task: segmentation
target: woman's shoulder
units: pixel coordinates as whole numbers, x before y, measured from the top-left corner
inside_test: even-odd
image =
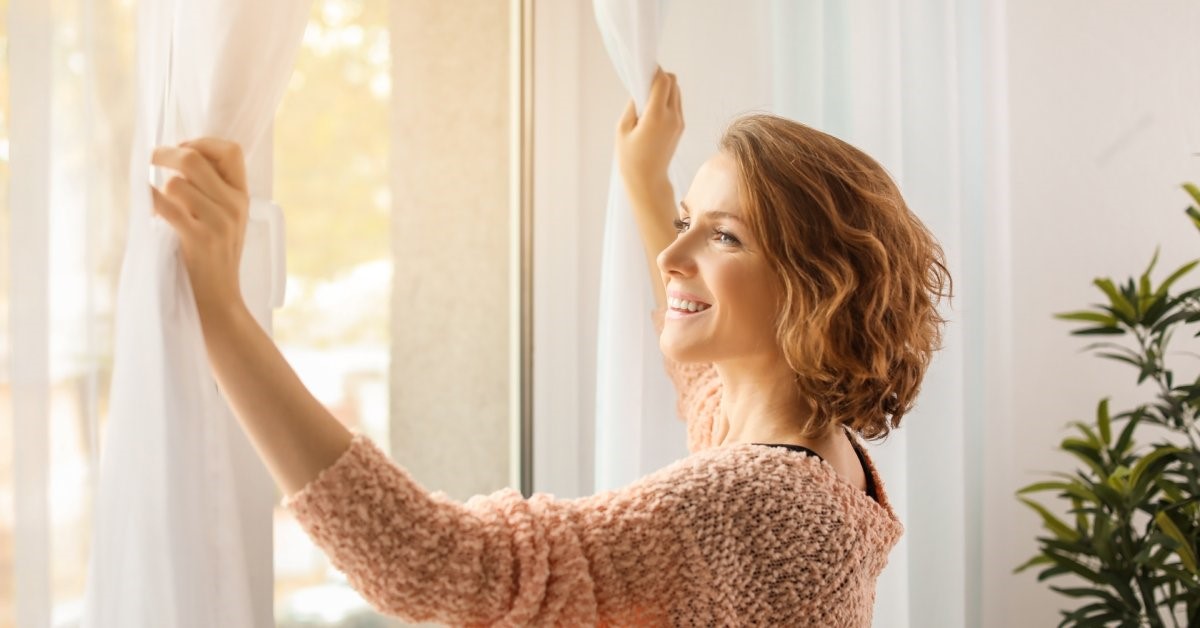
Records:
[[[752,444],[735,444],[712,447],[695,452],[643,478],[646,485],[683,495],[692,500],[706,500],[722,510],[751,509],[761,514],[794,517],[798,521],[821,519],[830,524],[865,522],[878,528],[887,528],[898,536],[903,529],[884,491],[882,481],[867,453],[867,471],[872,474],[876,497],[872,496],[845,481],[827,461],[815,456],[783,448]]]
[[[820,459],[783,449],[746,444],[711,447],[694,452],[644,477],[633,485],[643,490],[654,490],[684,495],[691,499],[724,502],[736,501],[751,505],[760,502],[773,502],[788,496],[809,504],[836,499],[833,494],[830,474]]]

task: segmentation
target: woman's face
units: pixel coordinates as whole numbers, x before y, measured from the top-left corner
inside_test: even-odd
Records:
[[[739,173],[734,159],[719,151],[699,169],[678,211],[677,238],[656,258],[667,293],[668,307],[659,346],[666,356],[681,362],[714,362],[749,357],[772,357],[780,354],[775,335],[776,313],[779,303],[765,258],[746,224],[739,220],[743,215],[738,193]],[[685,301],[680,307],[679,299],[695,302],[694,313]]]

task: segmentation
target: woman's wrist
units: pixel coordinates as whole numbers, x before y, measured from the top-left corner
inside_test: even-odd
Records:
[[[673,187],[668,177],[664,175],[660,177],[648,178],[625,178],[625,187],[631,203],[636,211],[648,211],[656,213],[673,210],[675,203]]]
[[[197,303],[201,327],[206,340],[211,341],[231,335],[236,335],[248,320],[257,325],[244,301],[240,299],[232,300],[233,299],[215,303]]]

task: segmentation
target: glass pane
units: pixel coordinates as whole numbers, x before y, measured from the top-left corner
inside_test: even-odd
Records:
[[[286,304],[275,316],[275,337],[286,357],[312,392],[340,421],[384,444],[388,439],[388,391],[389,335],[387,315],[392,268],[388,238],[390,198],[387,174],[390,59],[386,1],[323,0],[314,4],[294,73],[275,122],[275,197],[287,216],[288,275]],[[276,618],[279,626],[381,626],[393,624],[369,610],[283,508],[275,509]]]
[[[372,437],[426,486],[460,499],[510,486],[510,358],[511,284],[508,265],[512,239],[510,196],[510,0],[447,3],[430,0],[319,0],[314,6],[294,76],[275,123],[275,196],[287,216],[288,290],[286,305],[276,315],[276,339],[302,379],[340,420]],[[403,626],[371,612],[284,510],[275,511],[276,619],[279,626]]]

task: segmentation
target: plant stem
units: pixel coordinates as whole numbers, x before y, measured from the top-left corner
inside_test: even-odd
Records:
[[[1151,626],[1158,628],[1163,628],[1165,625],[1159,613],[1153,592],[1147,584],[1141,577],[1141,570],[1136,570],[1135,580],[1144,599],[1144,604],[1147,617]]]
[[[1171,618],[1174,628],[1179,628],[1179,625],[1174,606],[1173,603],[1169,608],[1169,615]],[[1167,593],[1168,598],[1173,597],[1175,592],[1174,582],[1170,582],[1169,587]]]
[[[1177,399],[1165,379],[1165,359],[1167,340],[1161,336],[1153,369],[1154,375],[1153,379],[1160,389],[1160,397],[1169,404],[1173,418],[1184,427],[1183,432],[1187,438],[1192,449],[1197,449],[1197,445],[1192,432],[1196,426],[1195,421],[1188,417],[1182,402]],[[1139,347],[1144,355],[1150,356],[1151,348],[1147,342],[1147,335],[1140,329],[1133,327],[1132,331],[1137,339]]]

